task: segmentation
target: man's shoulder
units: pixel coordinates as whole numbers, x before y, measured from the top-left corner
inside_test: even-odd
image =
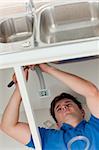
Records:
[[[94,124],[95,124],[99,123],[99,118],[98,118],[91,114],[90,118],[88,122]]]
[[[62,131],[63,130],[50,128],[38,127],[40,134],[45,136],[46,135],[53,135],[51,134],[56,135],[57,133],[57,135],[62,133]]]

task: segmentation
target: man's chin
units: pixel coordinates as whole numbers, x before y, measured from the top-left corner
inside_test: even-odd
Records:
[[[75,116],[69,113],[67,114],[66,114],[64,119],[63,122],[65,123],[74,119],[75,117]]]

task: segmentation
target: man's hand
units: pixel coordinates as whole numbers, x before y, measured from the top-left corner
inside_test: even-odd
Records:
[[[49,64],[45,64],[41,63],[43,64],[39,64],[39,66],[41,69],[43,71],[47,73],[48,73],[51,67],[52,66],[47,65]]]
[[[37,64],[33,65],[35,64],[27,66],[32,70],[35,69],[35,66],[38,65],[42,71],[46,72],[47,74],[49,72],[52,67],[45,63],[41,63],[43,64]]]
[[[6,86],[10,87],[14,84],[17,84],[17,81],[15,73],[14,73],[12,77],[12,81]],[[28,72],[29,68],[30,67],[26,66],[24,68],[25,78],[26,76],[26,82],[28,79]]]
[[[25,67],[24,68],[24,73],[26,78],[26,82],[28,80],[29,72],[29,67],[27,66]],[[12,77],[12,81],[16,84],[17,84],[17,81],[15,73],[14,73]]]

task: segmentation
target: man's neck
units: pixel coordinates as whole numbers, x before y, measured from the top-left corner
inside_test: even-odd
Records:
[[[58,127],[60,128],[64,122],[65,123],[71,125],[72,127],[76,127],[83,119],[84,118],[77,120],[70,120],[69,118],[69,121],[65,121],[60,123],[58,123]]]

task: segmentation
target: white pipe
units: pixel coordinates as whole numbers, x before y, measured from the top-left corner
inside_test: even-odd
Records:
[[[19,86],[20,91],[22,98],[23,103],[27,117],[29,124],[30,128],[34,143],[35,147],[36,150],[42,150],[41,145],[40,135],[39,134],[38,129],[35,122],[34,115],[33,110],[32,112],[31,106],[29,100],[29,98],[26,87],[26,83],[23,72],[22,67],[18,66],[16,67],[14,67],[15,72]]]

